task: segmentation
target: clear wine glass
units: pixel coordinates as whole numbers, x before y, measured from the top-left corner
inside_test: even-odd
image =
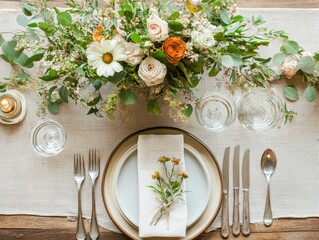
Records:
[[[269,89],[262,88],[258,88],[251,91],[240,97],[237,101],[238,118],[241,124],[247,129],[259,131],[264,131],[275,127],[280,128],[283,122],[284,118],[284,104],[281,98],[273,91]]]
[[[217,91],[213,92],[212,91],[204,94],[198,101],[196,105],[196,109],[195,110],[198,122],[207,129],[213,131],[222,131],[229,127],[233,123],[236,118],[237,113],[236,108],[235,102],[233,101],[232,97],[226,94]]]
[[[30,134],[30,138],[31,144],[36,153],[42,156],[47,156],[45,157],[57,155],[59,153],[63,150],[66,143],[67,137],[66,131],[62,125],[56,121],[51,119],[46,120],[42,120],[37,123],[32,129]]]

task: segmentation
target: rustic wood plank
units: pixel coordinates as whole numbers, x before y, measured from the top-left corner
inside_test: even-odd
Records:
[[[0,215],[0,239],[4,239],[8,240],[15,239],[31,239],[35,240],[50,239],[54,240],[57,239],[71,239],[75,237],[76,222],[70,221],[65,217],[47,217],[23,215]],[[309,218],[299,219],[283,218],[283,219],[275,219],[271,227],[266,227],[261,223],[255,224],[251,224],[251,232],[249,239],[255,240],[296,239],[300,240],[317,239],[319,238],[319,218]],[[101,239],[106,239],[123,240],[128,238],[123,235],[114,233],[100,227]],[[209,239],[222,239],[219,228],[215,231],[201,235],[198,239],[202,240]],[[233,240],[231,239],[243,240],[248,238],[243,236],[235,237],[230,235],[228,239]],[[89,229],[89,222],[85,221],[86,229]]]

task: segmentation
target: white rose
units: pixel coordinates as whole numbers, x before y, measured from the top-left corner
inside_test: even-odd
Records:
[[[142,60],[144,57],[144,53],[140,47],[139,44],[134,43],[130,42],[127,42],[123,44],[126,50],[125,51],[126,56],[127,54],[127,58],[126,62],[131,66],[135,66],[139,64]]]
[[[213,35],[213,31],[212,31],[209,29],[205,29],[204,32],[193,31],[191,35],[192,41],[193,43],[196,48],[205,49],[212,47],[216,42]]]
[[[158,15],[154,14],[152,14],[147,20],[148,37],[152,40],[155,41],[162,41],[169,37],[168,32],[168,26],[167,22],[163,21]]]
[[[148,57],[143,60],[139,66],[138,72],[138,76],[144,81],[147,86],[154,86],[160,84],[164,81],[167,71],[166,66],[156,59],[152,57]]]
[[[289,79],[290,79],[297,73],[297,69],[296,69],[298,62],[298,61],[290,57],[287,57],[281,67],[282,70],[285,76]]]

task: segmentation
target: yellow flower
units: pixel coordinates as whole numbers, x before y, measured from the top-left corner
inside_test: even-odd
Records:
[[[170,158],[163,156],[161,156],[158,160],[159,162],[164,163],[170,161]]]
[[[179,174],[179,176],[183,178],[184,179],[188,178],[188,175],[186,171],[181,171]]]
[[[174,165],[179,165],[180,161],[180,159],[173,157],[171,161]]]
[[[152,175],[152,179],[159,179],[160,177],[160,173],[157,171],[155,171]]]
[[[186,3],[187,1],[187,5],[189,12],[193,14],[197,12],[198,10],[197,4],[201,1],[195,0],[187,0]]]

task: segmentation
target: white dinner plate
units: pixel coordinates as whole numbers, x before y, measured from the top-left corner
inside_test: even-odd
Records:
[[[139,209],[138,186],[137,152],[137,145],[135,144],[125,153],[121,159],[115,172],[114,186],[117,202],[121,211],[125,218],[136,227],[139,227],[138,218]],[[184,151],[185,165],[185,169],[190,177],[186,182],[188,192],[186,192],[188,216],[188,226],[190,226],[196,222],[205,210],[209,199],[211,188],[211,181],[206,166],[199,153],[189,145],[185,144]]]
[[[139,134],[183,134],[184,138],[186,162],[186,168],[196,168],[193,173],[197,179],[193,181],[187,181],[187,189],[201,191],[204,197],[205,192],[209,195],[208,200],[204,198],[203,203],[200,203],[200,208],[196,209],[199,199],[193,198],[197,202],[192,203],[191,197],[187,196],[188,204],[188,209],[190,213],[189,223],[193,223],[186,229],[186,237],[176,239],[194,239],[208,228],[212,224],[218,213],[221,205],[222,197],[222,189],[221,172],[217,161],[211,151],[199,140],[190,134],[180,129],[163,127],[144,129],[129,136],[120,143],[112,152],[106,164],[103,175],[102,184],[102,196],[105,207],[110,217],[118,228],[131,239],[140,239],[138,232],[138,220],[137,222],[138,210],[136,150],[136,146]],[[200,190],[196,189],[200,183],[195,181],[202,181],[208,185]],[[128,178],[124,174],[130,174],[135,180],[128,183]],[[136,202],[130,205],[125,201],[124,196],[128,197],[130,203]],[[199,172],[207,172],[205,176],[198,177]],[[122,191],[128,191],[124,194]],[[133,188],[135,183],[135,189]]]

